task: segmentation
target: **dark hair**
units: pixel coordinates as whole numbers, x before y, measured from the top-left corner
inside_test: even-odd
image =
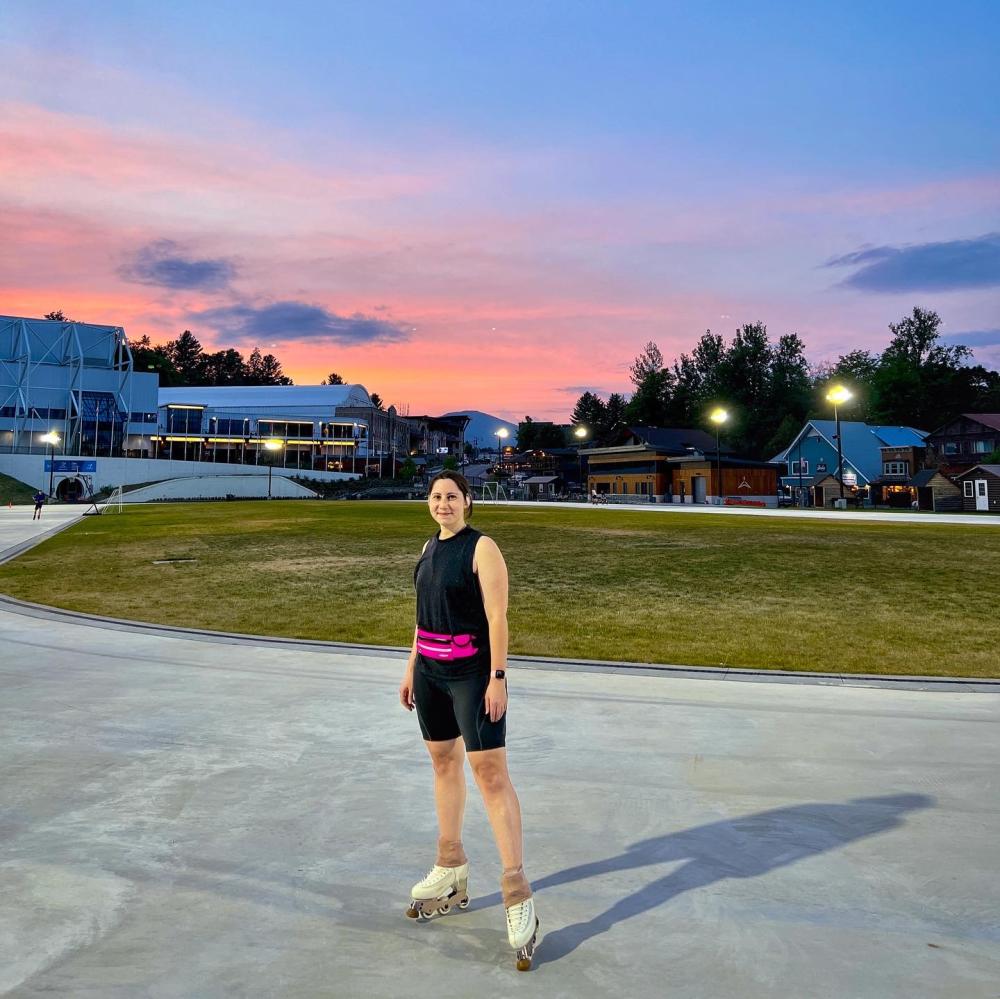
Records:
[[[453,481],[462,493],[463,497],[469,501],[469,506],[465,513],[466,519],[470,518],[472,514],[474,499],[471,486],[465,476],[455,470],[449,469],[444,469],[432,478],[428,487],[428,495],[429,497],[436,483],[445,479]]]

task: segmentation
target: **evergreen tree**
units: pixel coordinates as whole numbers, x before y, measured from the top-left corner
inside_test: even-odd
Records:
[[[333,372],[328,375],[320,384],[326,386],[332,386],[343,385],[346,383],[340,374]]]
[[[670,381],[670,372],[665,369],[649,371],[637,387],[625,409],[626,422],[632,426],[662,426],[665,421],[669,397]]]
[[[204,353],[199,341],[189,330],[185,330],[177,340],[168,342],[165,349],[179,375],[183,380],[183,384],[195,386],[204,384]]]
[[[152,346],[149,334],[129,344],[133,360],[133,370],[137,372],[154,373],[158,375],[160,387],[171,387],[180,386],[184,383],[171,358],[163,345]]]
[[[369,394],[372,405],[377,409],[381,411],[384,410],[384,405],[383,401],[380,396],[376,393],[371,393]]]
[[[275,356],[269,353],[260,358],[258,375],[261,380],[257,383],[263,385],[285,386],[292,385],[294,381],[283,373],[282,365]]]
[[[241,384],[250,385],[289,385],[293,384],[292,380],[284,375],[281,364],[273,354],[262,355],[259,349],[255,347],[249,356],[245,364],[244,380]]]
[[[654,342],[649,341],[635,359],[630,367],[630,377],[637,389],[642,385],[650,374],[657,373],[664,369],[664,361],[661,351]]]
[[[798,334],[784,334],[773,349],[766,409],[759,430],[763,453],[768,456],[781,448],[783,444],[772,448],[775,439],[781,439],[788,424],[793,427],[789,440],[806,420],[812,407],[814,392],[808,363],[804,354],[804,344]]]
[[[611,393],[604,408],[604,419],[599,425],[601,438],[605,438],[610,434],[620,425],[626,422],[626,418],[628,402],[620,393]],[[669,373],[664,371],[664,378],[669,377]]]
[[[236,350],[231,348],[204,356],[202,368],[204,383],[211,386],[247,385],[247,371],[242,354]]]
[[[600,397],[589,391],[585,391],[578,399],[570,417],[570,421],[574,426],[583,425],[591,431],[592,435],[596,435],[599,429],[604,427],[606,422],[606,407]]]

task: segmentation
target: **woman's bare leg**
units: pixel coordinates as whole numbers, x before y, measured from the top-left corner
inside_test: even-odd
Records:
[[[519,802],[508,773],[505,747],[469,753],[468,757],[475,779],[483,798],[484,803],[494,834],[504,871],[512,871],[522,867],[523,861],[522,823]]]
[[[438,819],[440,842],[445,853],[450,849],[443,844],[461,844],[466,796],[466,783],[464,767],[465,753],[463,740],[458,739],[425,743],[432,760],[434,771],[435,801]],[[457,866],[452,863],[444,866]],[[452,857],[445,856],[446,861]]]

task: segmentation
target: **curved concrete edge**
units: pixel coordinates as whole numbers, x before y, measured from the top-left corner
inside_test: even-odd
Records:
[[[476,500],[476,505],[483,509],[494,507],[569,509],[614,512],[634,512],[688,515],[701,514],[729,516],[785,518],[812,520],[848,521],[852,523],[889,524],[904,526],[948,525],[982,527],[1000,527],[1000,515],[977,513],[963,513],[895,512],[851,509],[842,511],[792,508],[754,508],[707,505],[660,503],[597,504],[571,501],[559,502],[503,499],[505,500]],[[377,502],[425,502],[425,500],[381,500]]]
[[[772,683],[844,687],[864,687],[900,690],[1000,694],[1000,679],[929,676],[860,674],[756,669],[739,667],[716,667],[511,655],[508,660],[516,666],[551,671],[615,673],[658,676],[673,679],[727,680],[741,682]],[[185,640],[340,654],[404,659],[410,653],[408,648],[400,647],[232,633],[113,618],[42,605],[0,594],[0,610],[42,619]]]

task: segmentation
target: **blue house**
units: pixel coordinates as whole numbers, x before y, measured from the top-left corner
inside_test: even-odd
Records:
[[[927,433],[910,427],[869,425],[862,422],[841,421],[844,487],[855,496],[869,496],[871,485],[882,480],[886,471],[884,449],[923,448]],[[780,477],[779,482],[786,496],[795,496],[799,489],[812,489],[830,477],[836,485],[838,462],[836,424],[834,420],[813,420],[806,423],[787,448],[775,455],[770,461],[787,464],[787,474]]]

